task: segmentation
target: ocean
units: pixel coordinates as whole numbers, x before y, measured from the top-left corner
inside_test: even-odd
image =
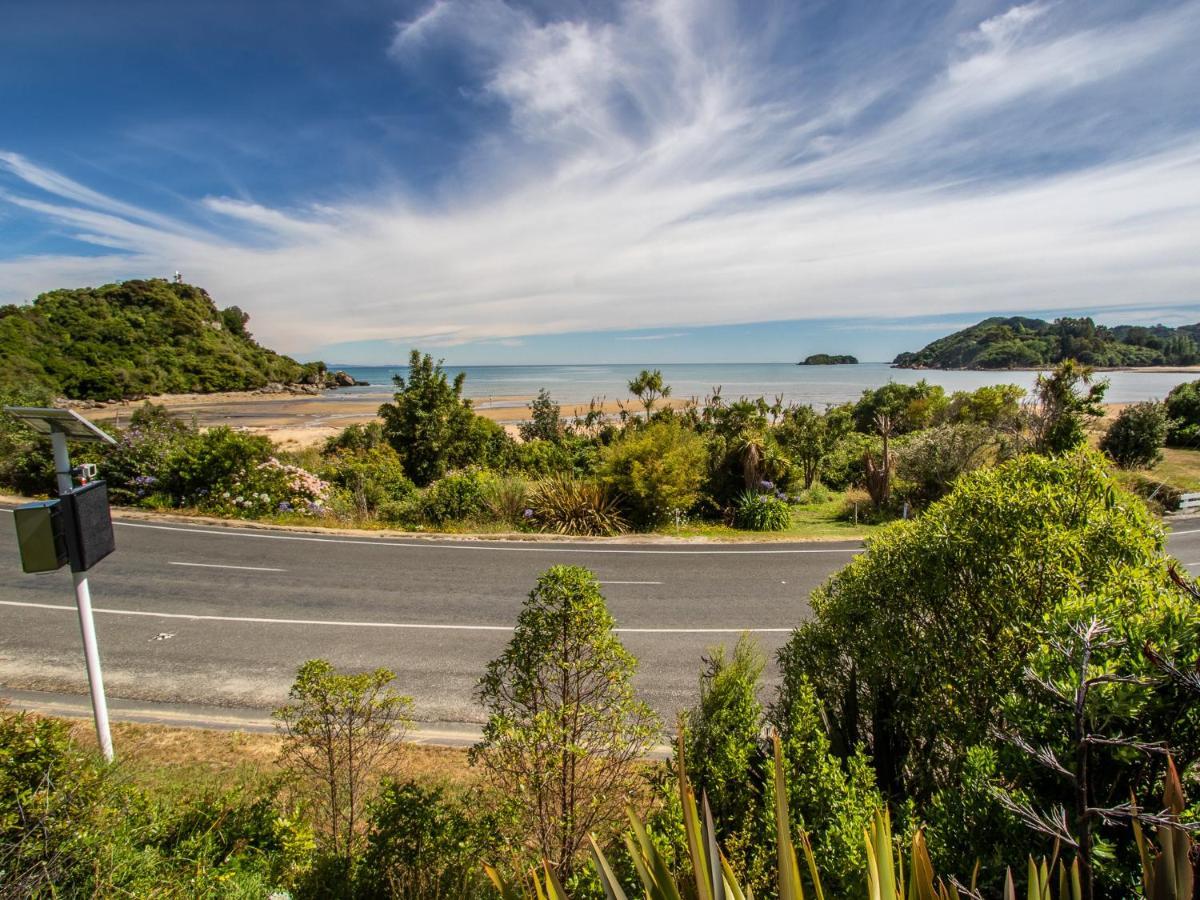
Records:
[[[724,399],[782,396],[784,402],[821,406],[856,400],[865,389],[878,387],[889,382],[914,383],[922,379],[942,386],[949,393],[992,384],[1013,383],[1031,389],[1037,373],[1026,371],[949,371],[896,369],[885,363],[832,366],[802,366],[784,363],[721,364],[476,366],[444,366],[451,378],[465,372],[464,395],[473,399],[477,408],[521,407],[543,387],[565,408],[584,406],[592,398],[613,400],[629,398],[627,383],[645,368],[659,368],[674,397],[703,399],[719,386]],[[1105,401],[1123,403],[1164,398],[1174,385],[1200,378],[1200,372],[1112,372],[1100,374],[1110,382]],[[407,365],[377,366],[331,365],[330,369],[342,369],[369,386],[342,389],[329,396],[390,397],[393,374],[407,375]]]

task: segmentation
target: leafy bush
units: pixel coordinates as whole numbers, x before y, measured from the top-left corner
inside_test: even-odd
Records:
[[[787,529],[791,522],[791,507],[787,500],[772,494],[748,491],[739,496],[734,512],[733,525],[738,528],[755,531],[777,531]]]
[[[22,422],[0,411],[0,485],[26,495],[53,492],[55,485],[54,467],[48,439],[40,436]],[[52,399],[46,390],[24,387],[0,393],[0,406],[49,406]]]
[[[754,639],[742,634],[730,657],[720,645],[704,660],[698,704],[682,715],[683,756],[690,781],[710,802],[716,831],[723,837],[730,859],[756,894],[764,887],[771,861],[770,852],[766,845],[768,815],[761,787],[768,775],[760,742],[763,728],[763,707],[758,697],[765,660]],[[659,831],[670,831],[665,825],[659,825]]]
[[[482,768],[489,783],[513,805],[519,843],[531,836],[559,877],[566,879],[578,868],[590,832],[601,837],[613,830],[624,808],[632,801],[641,785],[641,760],[659,735],[659,721],[650,708],[637,699],[632,682],[637,663],[613,632],[614,623],[593,573],[577,566],[554,566],[542,574],[521,609],[511,641],[501,655],[490,663],[479,683],[478,698],[489,714],[480,743],[471,749],[471,761]]]
[[[529,496],[528,521],[543,531],[569,535],[594,536],[607,536],[627,532],[628,526],[611,494],[599,483],[563,476],[554,476],[539,482]]]
[[[500,838],[493,817],[479,814],[472,806],[480,799],[473,795],[461,800],[439,785],[425,786],[413,781],[387,782],[370,807],[370,826],[354,895],[361,900],[422,900],[479,896],[484,893],[483,874],[479,861],[491,855],[498,847]]]
[[[1105,433],[1099,447],[1123,469],[1150,468],[1162,458],[1161,449],[1166,442],[1169,424],[1165,404],[1156,402],[1142,402],[1125,407]]]
[[[326,660],[312,659],[301,665],[289,694],[289,703],[276,709],[273,714],[284,737],[280,755],[285,768],[309,798],[317,814],[318,828],[331,855],[351,864],[362,839],[360,824],[367,806],[369,779],[394,771],[399,762],[403,737],[410,723],[411,700],[388,687],[396,675],[384,668],[358,673],[339,672]]]
[[[394,376],[396,391],[393,402],[382,405],[378,413],[383,420],[384,434],[400,458],[408,477],[419,486],[425,486],[439,478],[450,469],[479,464],[494,464],[503,460],[511,443],[501,426],[475,414],[470,400],[462,397],[465,374],[460,372],[451,383],[439,362],[435,364],[431,357],[413,349],[410,358],[408,377]]]
[[[384,505],[400,503],[413,496],[416,491],[415,485],[406,476],[400,459],[388,445],[381,445],[359,450],[338,452],[327,463],[321,473],[330,483],[346,490],[352,497],[357,514],[361,517],[376,515]]]
[[[1165,401],[1166,413],[1169,420],[1168,443],[1173,446],[1193,448],[1200,447],[1200,380],[1179,384],[1169,392]]]
[[[924,796],[936,789],[962,753],[986,740],[1002,698],[1012,691],[1037,638],[1034,628],[1070,590],[1097,593],[1131,567],[1145,567],[1164,583],[1162,531],[1152,523],[1140,501],[1120,490],[1099,454],[1083,453],[1055,460],[1031,455],[962,477],[955,490],[916,519],[896,523],[867,540],[867,550],[812,595],[814,619],[801,625],[779,656],[784,680],[780,701],[785,708],[807,680],[827,711],[835,746],[850,749],[863,740],[871,751],[880,785],[894,797]]]
[[[889,417],[894,433],[901,434],[929,427],[942,415],[947,404],[944,389],[938,385],[932,385],[923,379],[912,385],[891,382],[878,388],[864,390],[853,409],[854,427],[859,433],[873,435],[878,433],[877,416],[884,415]]]
[[[530,404],[530,421],[520,423],[518,430],[523,442],[539,440],[555,443],[561,439],[565,430],[561,415],[560,405],[554,402],[548,391],[544,388],[539,391],[537,398]]]
[[[995,433],[990,427],[968,424],[952,424],[933,427],[907,436],[899,446],[897,465],[897,472],[904,486],[897,486],[894,493],[914,503],[923,505],[941,498],[947,493],[960,476],[990,462],[994,455],[996,439]]]
[[[635,524],[642,528],[650,529],[668,519],[673,510],[687,511],[698,501],[705,470],[706,452],[703,440],[692,431],[674,420],[653,422],[643,427],[627,429],[618,441],[604,449],[599,469],[600,480],[617,493]]]
[[[448,475],[433,483],[423,494],[420,501],[420,507],[423,518],[429,523],[438,526],[478,518],[485,508],[484,502],[483,479],[477,470],[467,470]]]

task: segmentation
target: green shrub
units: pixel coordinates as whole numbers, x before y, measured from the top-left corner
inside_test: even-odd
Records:
[[[893,494],[923,506],[946,495],[960,476],[990,462],[995,456],[996,434],[990,427],[971,424],[950,424],[929,428],[908,436],[900,443],[897,455],[897,476],[903,481],[893,487]]]
[[[599,469],[600,480],[616,493],[635,524],[642,528],[650,529],[667,520],[675,510],[687,511],[698,501],[704,477],[707,454],[703,440],[694,432],[672,419],[668,421],[655,421],[646,426],[627,429],[619,440],[604,449]]]
[[[1101,456],[1087,452],[1057,459],[1030,455],[962,477],[953,492],[915,519],[894,524],[867,540],[867,550],[811,596],[815,618],[799,627],[779,657],[784,683],[779,702],[786,707],[803,682],[811,683],[826,710],[835,744],[844,753],[863,740],[872,752],[880,785],[894,797],[925,796],[937,789],[967,748],[986,742],[1002,699],[1021,681],[1022,670],[1037,641],[1036,627],[1071,590],[1095,593],[1133,567],[1144,567],[1164,586],[1163,537],[1139,500],[1120,490]]]
[[[731,860],[755,894],[768,885],[773,852],[767,843],[769,814],[761,787],[769,776],[760,744],[763,728],[763,707],[758,697],[765,660],[755,641],[749,635],[741,635],[730,657],[720,645],[704,661],[698,704],[681,717],[684,739],[683,756],[690,781],[709,800],[717,833],[721,835]]]
[[[475,465],[503,465],[512,443],[501,426],[474,413],[470,400],[462,397],[465,374],[461,373],[451,382],[439,362],[435,364],[431,357],[413,349],[410,358],[408,377],[394,376],[396,389],[393,402],[382,405],[378,411],[383,421],[383,433],[402,461],[406,474],[419,486],[425,486],[442,477],[448,470]]]
[[[1179,384],[1169,392],[1165,401],[1166,413],[1169,420],[1169,426],[1167,442],[1173,446],[1192,448],[1200,447],[1200,380]]]
[[[862,837],[876,813],[884,807],[884,800],[877,786],[871,761],[860,746],[849,747],[840,755],[835,753],[825,726],[823,708],[812,686],[802,681],[793,685],[787,706],[772,710],[772,723],[780,734],[785,768],[789,809],[797,826],[811,835],[813,847],[832,896],[850,896],[857,889],[866,860]]]
[[[404,781],[386,783],[372,804],[366,848],[358,872],[355,895],[362,900],[427,900],[474,897],[485,893],[481,860],[490,857],[498,848],[500,837],[492,816],[479,813],[474,794],[462,799],[450,794],[445,787]]]
[[[345,489],[350,494],[359,517],[375,516],[383,505],[404,501],[416,492],[415,485],[406,476],[400,459],[389,446],[384,445],[362,450],[338,453],[328,460],[321,474],[332,484]]]
[[[448,475],[434,483],[421,495],[420,508],[424,520],[433,525],[440,526],[453,522],[460,522],[478,518],[485,509],[482,477],[477,470],[467,470]]]
[[[735,527],[746,530],[759,531],[777,531],[787,529],[791,522],[791,508],[787,500],[772,494],[747,491],[738,498],[734,513],[733,523]]]
[[[1125,469],[1150,468],[1162,458],[1161,449],[1166,442],[1169,423],[1164,403],[1147,401],[1125,407],[1108,429],[1100,442],[1100,448],[1120,467]]]
[[[607,536],[627,532],[628,526],[611,494],[600,484],[567,476],[554,476],[539,482],[530,494],[527,520],[542,531],[570,535],[593,536]]]

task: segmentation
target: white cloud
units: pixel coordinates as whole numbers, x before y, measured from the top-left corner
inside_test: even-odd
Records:
[[[504,104],[512,129],[488,136],[465,165],[473,171],[432,210],[392,196],[283,210],[232,198],[200,197],[195,205],[213,224],[206,230],[125,204],[11,154],[0,155],[7,201],[113,253],[87,258],[43,256],[0,262],[0,300],[20,300],[49,287],[179,270],[223,302],[249,309],[261,340],[295,352],[350,341],[384,340],[433,346],[568,331],[677,328],[752,321],[1066,308],[1129,308],[1199,300],[1200,132],[1183,129],[1156,145],[1133,144],[1108,158],[1023,178],[958,177],[953,170],[1007,135],[987,129],[988,116],[1014,103],[1024,118],[1064,95],[1096,101],[1110,80],[1171,56],[1200,34],[1197,2],[1127,21],[1072,28],[1058,7],[1030,3],[991,16],[947,42],[941,72],[914,88],[900,112],[876,121],[859,121],[886,91],[886,68],[824,94],[787,80],[789,71],[764,65],[767,36],[734,29],[731,6],[714,2],[629,2],[609,21],[540,21],[497,0],[441,0],[398,29],[389,52],[404,65],[418,66],[429,47],[463,47],[478,74],[478,101]],[[934,157],[947,160],[945,171],[922,171]]]

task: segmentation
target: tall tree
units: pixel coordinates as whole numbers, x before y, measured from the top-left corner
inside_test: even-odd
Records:
[[[588,835],[614,828],[641,781],[636,767],[661,732],[656,715],[635,697],[632,680],[637,663],[612,632],[613,623],[594,575],[582,567],[556,566],[543,573],[521,610],[511,642],[500,657],[490,663],[478,686],[478,697],[490,715],[481,740],[472,750],[472,760],[483,767],[489,781],[511,800],[523,838],[532,850],[543,854],[560,878],[568,880],[576,868]]]
[[[435,364],[431,356],[414,349],[411,353],[408,379],[396,374],[393,380],[397,389],[393,402],[383,404],[379,409],[386,437],[401,459],[405,472],[417,485],[424,486],[444,475],[448,469],[478,462],[495,452],[495,446],[504,442],[503,430],[494,423],[475,415],[470,400],[462,396],[465,374],[460,372],[451,382],[439,361]]]

